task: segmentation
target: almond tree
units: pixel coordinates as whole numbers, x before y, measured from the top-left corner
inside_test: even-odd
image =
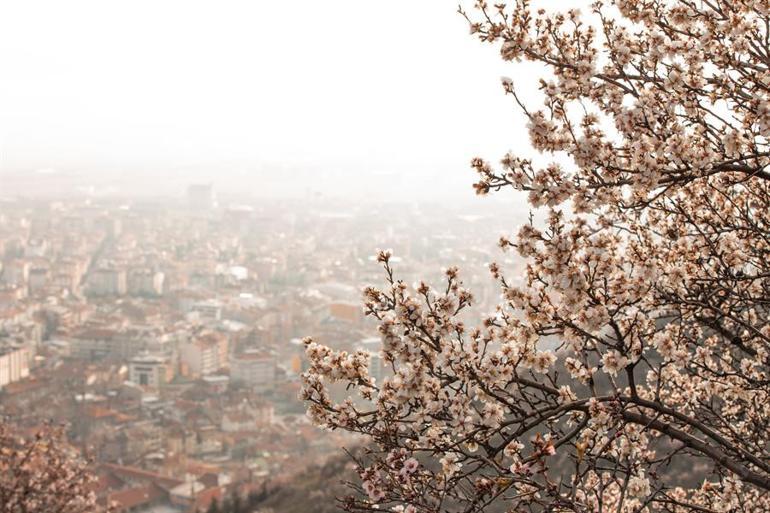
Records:
[[[539,84],[544,104],[526,102],[511,79],[503,79],[503,88],[526,116],[532,147],[546,164],[540,165],[522,155],[508,154],[497,164],[474,158],[479,195],[509,188],[527,193],[530,206],[545,210],[544,226],[529,222],[499,244],[527,259],[526,275],[510,277],[495,263],[489,267],[502,289],[502,304],[476,327],[466,327],[457,316],[473,301],[451,268],[442,287],[408,287],[394,276],[388,252],[379,254],[387,275],[387,287],[366,289],[366,312],[379,321],[383,356],[393,373],[380,383],[369,377],[367,354],[334,351],[307,340],[308,369],[302,394],[318,424],[368,435],[373,441],[369,456],[360,461],[360,493],[343,500],[347,509],[416,512],[463,511],[770,512],[770,140],[770,3],[766,0],[617,0],[592,4],[590,15],[548,13],[520,0],[508,7],[480,1],[466,14],[473,35],[500,47],[503,60],[539,62],[544,72]],[[336,381],[356,389],[362,398],[335,404],[327,387]]]
[[[0,513],[91,513],[103,510],[97,507],[95,493],[89,488],[94,479],[87,469],[85,462],[78,458],[76,451],[66,444],[62,428],[49,425],[43,426],[32,438],[26,439],[17,435],[7,423],[0,421]]]

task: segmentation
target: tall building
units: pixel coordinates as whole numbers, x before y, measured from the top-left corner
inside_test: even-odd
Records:
[[[140,269],[132,269],[127,276],[127,290],[130,295],[135,296],[159,296],[163,294],[164,290],[165,275],[161,272],[156,272],[149,269],[138,268]]]
[[[30,349],[25,347],[5,346],[0,346],[0,388],[25,378],[29,376],[29,365],[31,357]]]
[[[168,364],[167,359],[162,356],[145,352],[137,355],[130,359],[128,368],[129,376],[129,381],[140,386],[152,389],[158,389],[171,378],[171,368]]]
[[[35,295],[43,291],[48,284],[49,280],[49,269],[45,267],[34,267],[30,269],[28,279],[28,287],[30,295]]]
[[[93,271],[89,274],[87,282],[88,285],[87,290],[90,296],[114,296],[125,295],[127,288],[126,270],[109,268],[101,268]]]
[[[180,346],[179,356],[182,370],[182,374],[192,377],[199,377],[208,375],[214,373],[220,369],[227,366],[228,340],[226,336],[220,333],[210,332],[205,334],[196,336],[192,340],[185,342]]]
[[[30,269],[30,263],[24,260],[12,260],[4,263],[1,276],[3,284],[14,286],[25,286],[28,281]]]
[[[274,388],[276,373],[276,359],[275,355],[263,351],[255,350],[248,350],[244,352],[230,357],[230,371],[231,381],[235,383],[240,383],[253,388],[258,391],[264,391]]]
[[[223,307],[221,302],[214,299],[197,302],[191,306],[191,312],[197,312],[201,321],[217,321],[221,320]]]

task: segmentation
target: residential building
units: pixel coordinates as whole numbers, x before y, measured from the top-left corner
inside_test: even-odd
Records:
[[[172,367],[168,364],[168,359],[160,355],[143,352],[130,359],[128,367],[129,381],[140,386],[151,389],[158,389],[172,377]]]
[[[27,347],[10,346],[0,347],[0,388],[25,378],[29,376],[30,371],[31,351]]]
[[[101,268],[93,271],[89,274],[87,291],[90,296],[116,296],[125,295],[127,288],[126,271],[122,269],[106,268]]]
[[[248,350],[244,352],[230,357],[230,374],[232,383],[240,383],[253,388],[258,391],[265,391],[273,388],[275,383],[276,369],[276,359],[275,355],[267,352],[255,350]]]
[[[190,377],[201,377],[214,373],[227,365],[228,340],[226,336],[220,333],[213,332],[209,332],[204,334],[195,336],[191,340],[184,342],[180,345],[180,359],[181,373]]]

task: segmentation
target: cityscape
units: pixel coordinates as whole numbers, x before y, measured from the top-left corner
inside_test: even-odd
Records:
[[[493,308],[499,293],[486,265],[505,256],[493,242],[506,226],[490,214],[469,214],[466,208],[433,206],[427,216],[418,205],[375,204],[364,207],[340,200],[288,200],[271,204],[232,204],[219,201],[212,184],[192,184],[175,199],[133,201],[106,197],[57,200],[4,197],[0,203],[0,415],[11,420],[17,430],[32,432],[43,422],[65,423],[68,444],[89,458],[98,481],[94,490],[102,504],[114,504],[118,511],[166,512],[207,510],[213,502],[235,493],[245,496],[292,481],[312,464],[321,464],[343,447],[354,448],[361,443],[354,435],[321,431],[310,424],[298,395],[300,374],[307,368],[302,338],[309,335],[339,350],[364,350],[372,354],[372,375],[381,379],[388,370],[378,358],[380,340],[373,322],[365,318],[361,293],[366,285],[382,282],[384,275],[374,256],[377,248],[391,248],[397,256],[399,272],[404,278],[441,277],[441,269],[459,262],[468,273],[464,278],[478,299],[478,309]],[[518,265],[508,257],[509,268]]]
[[[0,5],[0,513],[770,513],[770,0],[463,0],[291,2],[157,0],[31,0]]]

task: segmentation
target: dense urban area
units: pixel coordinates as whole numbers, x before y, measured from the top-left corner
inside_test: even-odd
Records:
[[[0,198],[0,414],[22,434],[32,435],[44,422],[64,423],[71,450],[89,457],[98,480],[93,487],[100,501],[122,511],[162,513],[204,511],[227,497],[266,493],[337,453],[340,446],[355,447],[360,441],[338,432],[320,433],[305,417],[303,404],[297,399],[299,376],[306,365],[302,337],[309,335],[337,349],[364,349],[372,353],[372,374],[376,378],[387,372],[378,356],[380,343],[374,323],[365,318],[360,299],[364,285],[382,283],[384,274],[374,258],[377,248],[393,248],[401,277],[439,277],[443,267],[460,264],[480,309],[491,308],[499,293],[484,264],[501,257],[493,242],[509,225],[493,216],[469,214],[467,209],[449,205],[431,207],[383,203],[366,206],[316,198],[250,204],[218,200],[211,184],[193,184],[175,199],[133,199],[84,196],[67,200]]]

